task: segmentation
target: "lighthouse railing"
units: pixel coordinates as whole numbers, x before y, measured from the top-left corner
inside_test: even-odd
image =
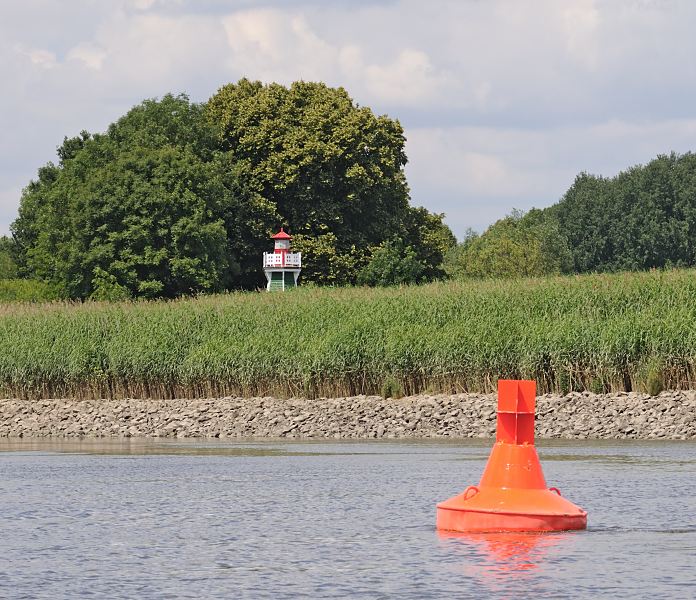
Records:
[[[301,252],[293,253],[288,252],[284,253],[277,252],[279,253],[264,253],[263,258],[263,266],[273,268],[275,267],[280,268],[286,267],[287,268],[301,268]]]

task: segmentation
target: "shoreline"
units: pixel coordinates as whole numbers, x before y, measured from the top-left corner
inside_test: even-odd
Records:
[[[117,438],[142,437],[169,438],[380,439],[425,438],[494,438],[497,394],[421,395],[398,399],[367,396],[309,399],[295,398],[222,398],[159,400],[149,399],[101,400],[34,400],[0,399],[0,437]],[[576,392],[565,395],[548,394],[537,397],[536,416],[536,438],[541,439],[696,439],[696,390],[663,392],[655,397],[646,394],[619,392],[604,394]]]

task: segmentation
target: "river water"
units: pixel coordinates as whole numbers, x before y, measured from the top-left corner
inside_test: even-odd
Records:
[[[434,530],[435,504],[478,482],[491,442],[280,442],[84,441],[0,440],[0,598],[489,598],[635,598],[695,598],[696,590],[696,444],[687,442],[540,442],[538,447],[547,482],[589,512],[587,531],[540,535],[500,534],[460,536],[440,535]]]

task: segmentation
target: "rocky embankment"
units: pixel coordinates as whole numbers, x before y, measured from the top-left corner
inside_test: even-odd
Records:
[[[128,399],[124,400],[0,400],[0,437],[143,437],[212,437],[229,438],[250,437],[327,438],[494,437],[496,395],[458,394],[454,395],[421,395],[398,399],[384,399],[374,396],[325,399],[234,398],[159,400]],[[540,438],[591,438],[696,439],[696,391],[664,392],[656,397],[636,393],[545,395],[537,398],[536,435]]]

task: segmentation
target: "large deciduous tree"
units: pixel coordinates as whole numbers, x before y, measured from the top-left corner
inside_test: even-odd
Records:
[[[245,182],[273,205],[291,231],[299,235],[295,243],[305,254],[307,263],[302,279],[325,283],[352,283],[373,252],[384,243],[395,238],[406,238],[424,264],[424,277],[430,279],[442,275],[440,268],[443,252],[455,241],[441,217],[409,206],[409,194],[403,169],[406,162],[403,130],[399,122],[384,116],[375,116],[369,108],[357,106],[343,88],[332,88],[320,83],[296,82],[288,88],[278,84],[265,85],[243,79],[237,83],[224,86],[207,103],[208,118],[219,127],[222,147],[232,153]]]
[[[107,129],[105,134],[92,136],[84,132],[78,138],[66,139],[58,151],[59,165],[50,164],[39,171],[39,178],[23,191],[19,216],[12,228],[21,256],[20,267],[24,273],[60,284],[70,297],[101,296],[105,284],[133,296],[162,297],[225,289],[257,278],[256,262],[267,232],[277,218],[271,206],[240,183],[228,152],[219,151],[214,130],[202,116],[202,108],[182,96],[166,96],[160,101],[145,101]]]
[[[411,206],[403,168],[406,162],[403,131],[399,122],[356,105],[342,88],[334,89],[319,83],[298,82],[289,87],[243,80],[220,89],[205,105],[193,104],[183,95],[145,101],[109,127],[106,133],[66,138],[58,150],[58,162],[46,164],[22,194],[19,216],[12,226],[19,273],[58,284],[66,296],[84,298],[165,297],[235,288],[255,288],[262,283],[260,258],[272,229],[285,224],[295,236],[295,248],[305,253],[303,280],[326,284],[351,284],[375,256],[382,257],[384,244],[403,243],[420,266],[410,270],[422,281],[442,276],[441,260],[454,239],[440,216]]]

